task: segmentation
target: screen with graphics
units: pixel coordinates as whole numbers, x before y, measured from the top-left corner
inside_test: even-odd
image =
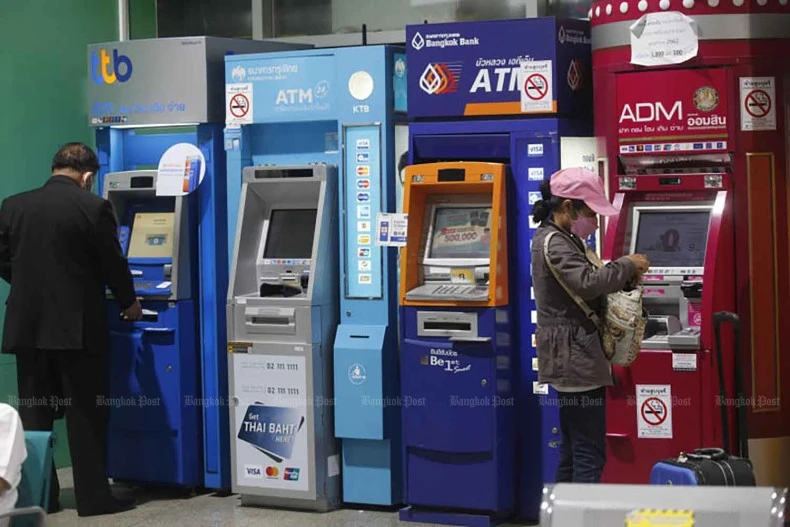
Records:
[[[175,214],[170,212],[168,213],[139,213],[135,214],[130,240],[128,254],[128,258],[173,258],[173,245]]]
[[[317,209],[279,209],[272,211],[266,236],[266,242],[263,255],[263,259],[311,259],[313,242],[316,226]]]
[[[433,222],[432,237],[430,244],[429,258],[438,259],[457,258],[469,259],[490,258],[491,212],[491,207],[442,207],[436,209]]]
[[[702,267],[704,263],[710,216],[710,211],[641,211],[636,229],[636,236],[635,253],[647,255],[652,267]]]

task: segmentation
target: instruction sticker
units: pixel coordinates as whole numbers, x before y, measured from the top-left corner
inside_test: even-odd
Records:
[[[253,105],[253,87],[252,83],[234,83],[226,85],[226,126],[238,126],[246,124],[251,124],[253,120],[252,103]]]
[[[376,220],[376,245],[382,246],[401,247],[406,245],[406,239],[408,227],[408,215],[400,213],[378,213]]]
[[[776,112],[775,77],[741,77],[740,82],[740,99],[741,131],[775,131],[777,127]]]
[[[638,438],[657,439],[672,439],[672,398],[670,385],[636,385],[636,408],[638,431]]]
[[[181,196],[186,195],[196,190],[202,182],[205,175],[206,167],[205,159],[201,151],[195,146],[189,143],[179,143],[170,147],[162,156],[159,162],[156,181],[156,196]]]
[[[471,284],[475,283],[475,277],[474,268],[452,268],[451,271],[451,283],[462,284]]]
[[[522,62],[519,71],[519,85],[521,88],[521,111],[526,113],[535,112],[549,112],[554,110],[552,78],[553,75],[552,60],[545,60],[543,61],[536,61]]]

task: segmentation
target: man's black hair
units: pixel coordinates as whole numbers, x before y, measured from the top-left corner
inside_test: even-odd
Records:
[[[82,143],[72,142],[62,146],[55,155],[52,162],[52,172],[65,169],[71,169],[81,173],[91,172],[97,174],[99,170],[99,162],[97,156],[91,148]]]

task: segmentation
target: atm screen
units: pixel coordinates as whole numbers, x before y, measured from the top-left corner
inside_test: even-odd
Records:
[[[642,210],[639,215],[634,252],[647,255],[652,266],[661,267],[702,267],[704,263],[710,216],[710,211],[650,211]]]
[[[263,258],[268,259],[311,259],[313,242],[316,225],[317,209],[280,209],[271,211]]]
[[[429,258],[435,259],[472,258],[490,258],[491,207],[442,207],[435,210],[430,247]]]
[[[168,213],[137,213],[134,217],[127,258],[173,258],[173,245],[175,213]]]

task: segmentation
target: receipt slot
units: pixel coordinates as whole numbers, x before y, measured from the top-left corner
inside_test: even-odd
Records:
[[[401,255],[401,379],[403,399],[411,402],[402,408],[405,475],[405,508],[401,510],[401,520],[476,526],[511,513],[515,503],[514,466],[515,436],[512,355],[510,335],[507,244],[506,165],[491,163],[434,163],[407,167],[404,206],[409,218],[407,244]]]
[[[193,485],[202,475],[202,437],[194,432],[200,429],[200,407],[185,402],[200,396],[200,387],[195,296],[197,289],[194,268],[197,247],[195,207],[192,197],[156,196],[157,171],[132,171],[105,174],[104,198],[112,203],[119,221],[119,239],[133,276],[135,289],[144,309],[141,321],[125,321],[112,297],[107,303],[111,341],[111,370],[109,387],[108,472],[114,479],[164,484]]]
[[[333,432],[332,383],[332,345],[338,320],[337,277],[337,171],[335,166],[321,164],[296,167],[245,167],[228,301],[228,349],[231,402],[232,491],[241,495],[242,505],[287,507],[325,511],[336,507],[340,501],[339,446]]]

